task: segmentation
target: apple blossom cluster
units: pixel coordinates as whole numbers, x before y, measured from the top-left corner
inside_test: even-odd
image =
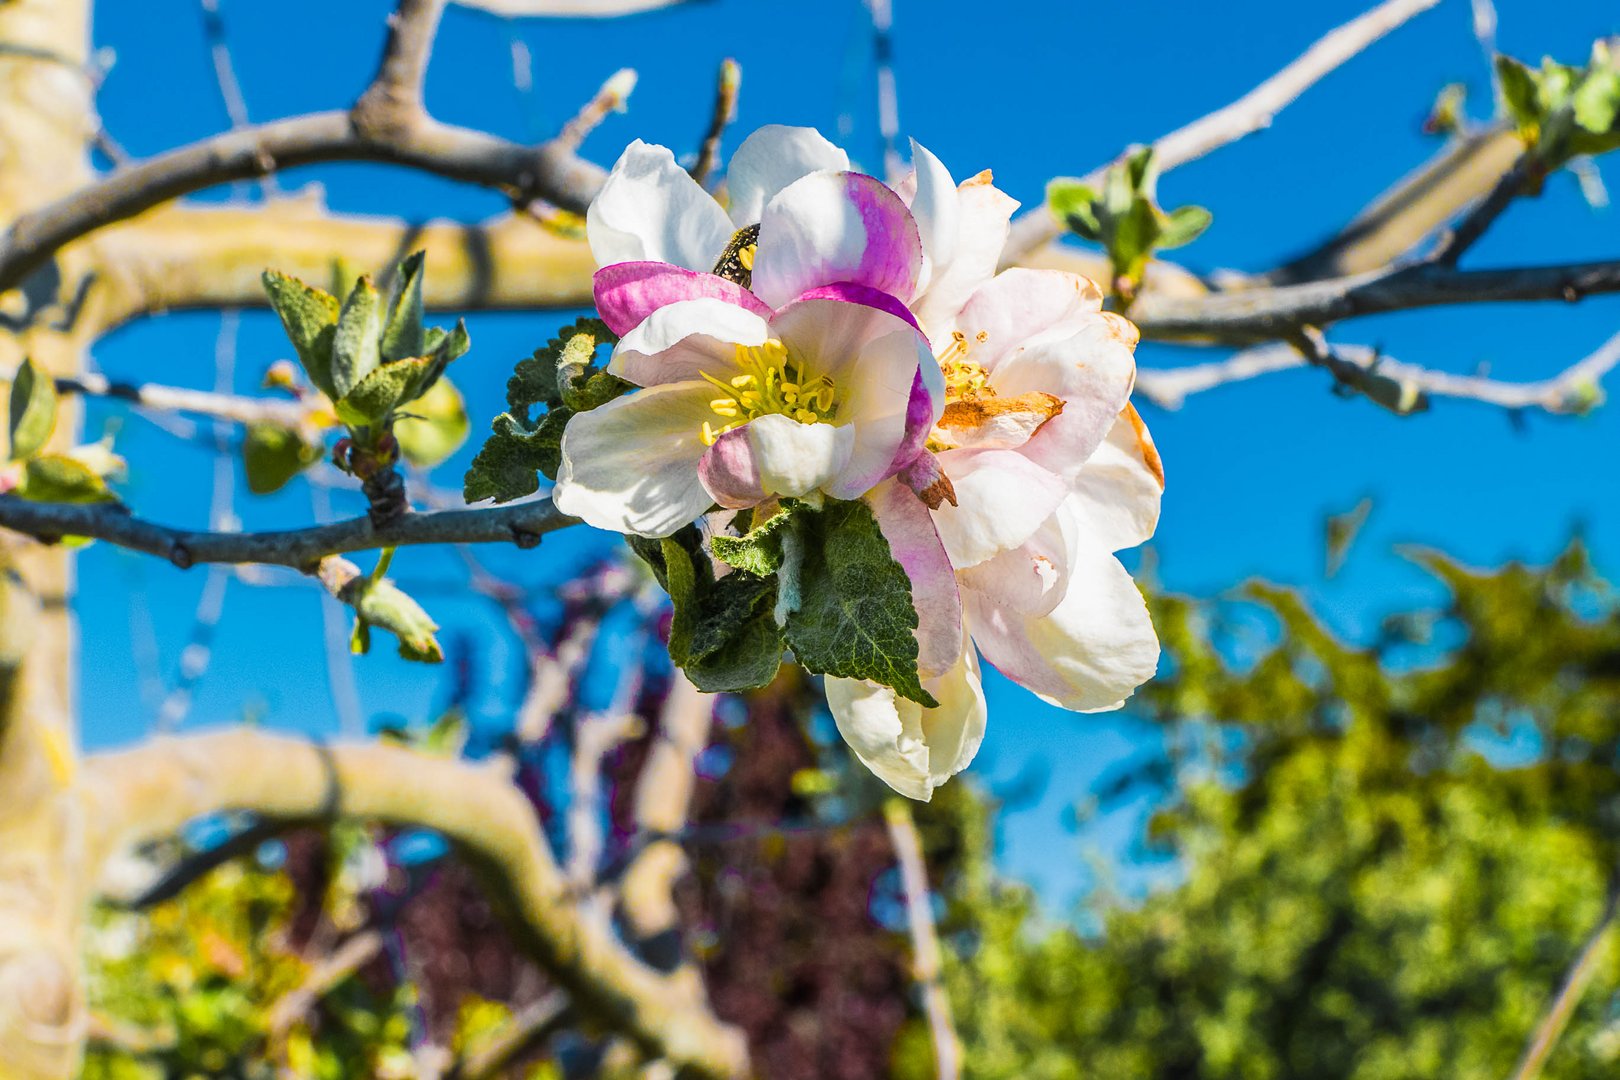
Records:
[[[973,758],[986,728],[980,657],[1046,701],[1079,712],[1114,709],[1155,672],[1159,646],[1141,595],[1114,553],[1146,541],[1157,521],[1164,476],[1150,436],[1130,403],[1137,332],[1086,278],[1055,270],[997,269],[1015,204],[983,173],[957,184],[936,156],[913,143],[913,173],[893,185],[851,170],[847,155],[812,129],[770,126],[753,133],[731,159],[724,206],[689,177],[666,148],[634,142],[620,158],[586,216],[600,320],[617,339],[606,371],[630,390],[571,413],[562,432],[554,498],[561,511],[630,537],[676,602],[670,654],[704,690],[738,690],[770,681],[785,654],[826,677],[827,696],[840,733],[870,770],[902,794],[922,800]]]

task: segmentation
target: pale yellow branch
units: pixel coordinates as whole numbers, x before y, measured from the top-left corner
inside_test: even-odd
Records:
[[[92,823],[91,852],[98,861],[139,842],[171,835],[198,817],[237,810],[299,821],[331,815],[440,832],[487,879],[521,946],[573,995],[578,1008],[634,1041],[647,1053],[709,1078],[745,1075],[748,1055],[741,1035],[717,1021],[694,992],[637,962],[606,927],[580,917],[564,874],[544,844],[535,809],[498,767],[424,755],[401,747],[373,744],[317,745],[306,740],[247,728],[176,738],[160,738],[132,749],[90,756],[82,789]]]

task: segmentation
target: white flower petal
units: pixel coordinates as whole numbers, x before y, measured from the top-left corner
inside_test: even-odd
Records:
[[[1028,616],[993,604],[985,595],[966,589],[963,596],[974,643],[1003,674],[1054,705],[1082,713],[1115,709],[1156,672],[1160,647],[1144,602],[1133,580],[1116,558],[1099,547],[1081,544],[1071,553],[1070,577],[1066,596],[1044,616]]]
[[[769,337],[769,327],[761,316],[720,299],[705,298],[675,302],[658,308],[619,341],[607,370],[640,386],[650,386],[699,379],[704,372],[723,379],[737,369],[736,345],[759,345]]]
[[[956,494],[956,505],[943,504],[933,511],[935,523],[953,565],[962,570],[1023,545],[1050,518],[1067,493],[1061,480],[1014,450],[961,450],[938,455]]]
[[[727,213],[675,162],[670,149],[636,140],[624,151],[586,213],[587,238],[598,266],[635,261],[659,261],[698,271],[710,271],[735,232]]]
[[[1133,407],[1127,406],[1100,447],[1087,459],[1072,482],[1072,492],[1066,504],[1082,536],[1106,550],[1117,551],[1139,545],[1151,537],[1157,525],[1164,484],[1162,465],[1149,433]],[[1036,461],[1042,460],[1036,453],[1029,454]]]
[[[1018,612],[1026,616],[1038,616],[1048,614],[1065,596],[1070,576],[1070,556],[1076,534],[1075,516],[1070,506],[1072,498],[1061,505],[1024,544],[957,572],[960,587],[980,594],[985,603],[999,609]]]
[[[700,438],[702,421],[715,419],[708,403],[713,394],[710,385],[700,381],[670,384],[632,393],[569,419],[562,441],[562,461],[553,495],[556,508],[601,529],[652,537],[668,536],[709,509],[713,502],[698,479],[697,463],[706,449]]]
[[[766,495],[800,497],[831,482],[849,462],[855,435],[854,425],[806,424],[784,415],[764,415],[750,422],[744,427],[759,483]]]
[[[995,275],[1009,232],[1011,216],[1020,204],[995,187],[987,170],[963,182],[958,189],[957,236],[948,260],[934,259],[926,286],[912,304],[913,311],[937,350],[947,345],[958,314],[971,296]]]
[[[954,180],[940,159],[913,139],[911,143],[913,167],[912,184],[915,194],[907,201],[917,225],[923,254],[923,264],[917,285],[917,293],[924,296],[935,273],[950,265],[955,253],[961,226],[961,211],[959,195]]]
[[[730,217],[737,228],[760,222],[764,208],[779,192],[801,178],[814,172],[847,170],[850,166],[847,154],[811,128],[767,124],[749,135],[732,156],[727,172],[727,188],[730,204]]]
[[[932,710],[897,696],[892,690],[871,682],[830,678],[825,682],[827,700],[839,732],[860,760],[877,776],[903,796],[927,802],[937,787],[969,765],[983,741],[987,712],[977,658],[969,647],[958,664],[936,679],[923,683],[941,704]]]

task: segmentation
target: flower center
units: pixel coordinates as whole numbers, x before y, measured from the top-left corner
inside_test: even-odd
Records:
[[[967,358],[972,347],[967,337],[961,330],[952,332],[952,341],[937,357],[945,381],[948,401],[966,400],[974,401],[984,397],[994,397],[996,392],[989,382],[988,376],[981,365]],[[974,343],[981,344],[987,339],[987,334],[982,331],[975,338]]]
[[[735,346],[739,372],[725,382],[704,372],[701,376],[724,395],[709,401],[710,410],[724,422],[718,428],[712,420],[703,422],[701,437],[704,445],[712,445],[724,433],[765,415],[786,415],[803,424],[833,421],[837,415],[836,386],[830,377],[812,375],[791,357],[781,340],[771,339],[758,346]]]

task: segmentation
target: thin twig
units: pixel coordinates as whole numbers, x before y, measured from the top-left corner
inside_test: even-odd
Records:
[[[621,68],[607,79],[592,98],[576,115],[567,122],[554,140],[554,146],[570,152],[578,150],[587,136],[612,113],[624,111],[637,82],[637,72],[630,68]]]
[[[898,180],[904,171],[899,151],[899,122],[897,84],[894,69],[893,0],[866,0],[871,20],[879,131],[881,142],[884,176],[891,181]]]
[[[1475,206],[1450,233],[1445,236],[1430,257],[1437,265],[1454,266],[1462,255],[1476,243],[1516,198],[1525,192],[1536,177],[1545,170],[1540,156],[1532,150],[1526,150],[1480,203]]]
[[[91,396],[127,402],[145,409],[193,414],[244,425],[266,423],[289,428],[297,428],[309,423],[309,407],[301,402],[257,398],[154,384],[141,384],[111,380],[102,375],[88,372],[80,375],[55,377],[54,381],[58,394]],[[10,383],[15,373],[6,373],[0,380]]]
[[[720,162],[722,141],[725,130],[735,118],[741,81],[741,67],[733,58],[727,58],[720,64],[713,107],[708,127],[701,143],[697,159],[688,172],[700,185],[706,184],[718,168]]]
[[[1407,21],[1438,4],[1441,0],[1388,0],[1330,32],[1307,49],[1305,53],[1239,99],[1153,142],[1157,168],[1164,173],[1269,126],[1277,114],[1328,74]],[[1016,218],[1003,257],[1004,265],[1014,263],[1022,256],[1062,235],[1063,225],[1042,205]],[[1099,182],[1107,166],[1093,170],[1088,179]]]
[[[891,798],[885,804],[885,821],[896,856],[904,892],[908,926],[913,952],[913,976],[920,990],[934,1050],[937,1080],[958,1080],[961,1074],[962,1053],[943,980],[942,955],[932,910],[926,865],[918,831],[908,802],[900,798]]]
[[[309,571],[325,556],[386,547],[454,543],[515,543],[522,547],[534,547],[544,534],[575,523],[544,498],[506,506],[409,514],[379,530],[364,516],[330,524],[298,529],[249,533],[191,531],[166,527],[133,516],[118,504],[73,505],[30,502],[12,494],[0,496],[0,526],[51,543],[69,535],[87,537],[164,558],[184,569],[199,563],[264,563]]]
[[[1535,1030],[1513,1075],[1513,1080],[1537,1080],[1557,1043],[1596,972],[1604,941],[1620,910],[1620,869],[1611,874],[1601,915],[1581,950],[1565,973],[1558,991],[1549,1005],[1547,1012]]]
[[[1331,350],[1339,360],[1408,384],[1426,396],[1474,401],[1511,410],[1537,409],[1555,415],[1580,413],[1595,405],[1602,379],[1620,364],[1620,334],[1616,334],[1591,354],[1546,380],[1513,384],[1481,376],[1459,375],[1402,363],[1365,346],[1335,345]],[[1172,369],[1144,369],[1138,372],[1136,391],[1149,401],[1166,409],[1179,409],[1188,397],[1219,387],[1277,372],[1308,366],[1309,361],[1292,346],[1277,344],[1242,351],[1224,360]]]
[[[1185,298],[1144,293],[1132,308],[1131,317],[1146,338],[1251,342],[1285,338],[1302,326],[1319,326],[1353,317],[1439,305],[1508,301],[1551,300],[1574,302],[1591,295],[1620,292],[1620,260],[1572,264],[1465,271],[1440,265],[1424,264],[1295,285],[1237,290]]]
[[[315,966],[303,983],[282,995],[268,1010],[267,1025],[272,1044],[280,1043],[292,1027],[306,1017],[320,999],[378,956],[384,948],[384,934],[378,929],[367,929],[352,935]]]

